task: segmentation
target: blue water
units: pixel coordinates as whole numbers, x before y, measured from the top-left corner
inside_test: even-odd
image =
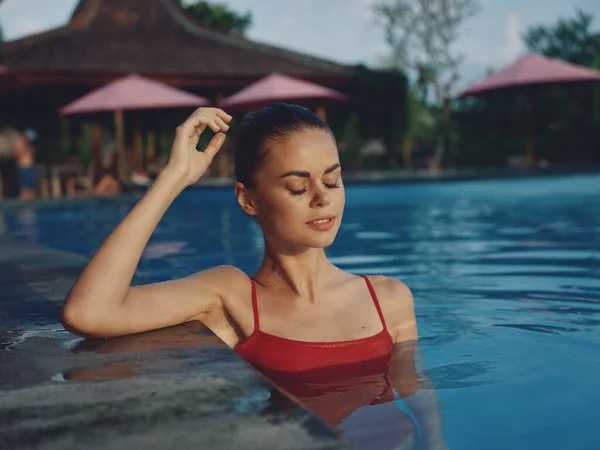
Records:
[[[349,272],[386,275],[403,280],[413,290],[422,350],[427,369],[441,401],[446,439],[451,449],[599,449],[600,356],[600,175],[541,179],[363,186],[347,186],[347,207],[337,240],[327,251],[332,261]],[[229,190],[188,190],[177,199],[159,225],[136,272],[135,283],[145,283],[180,277],[219,264],[234,264],[250,274],[259,264],[263,246],[260,230],[242,214]],[[136,199],[123,199],[46,202],[0,208],[0,230],[7,237],[90,256],[131,207]],[[32,323],[56,323],[56,317],[39,317],[31,317]]]

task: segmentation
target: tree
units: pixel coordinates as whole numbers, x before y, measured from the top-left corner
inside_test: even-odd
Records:
[[[4,37],[2,27],[0,23],[0,42],[3,42],[4,41]],[[2,1],[4,0],[0,0],[0,4],[2,4]]]
[[[423,100],[431,98],[430,88],[433,88],[433,97],[437,110],[442,113],[437,117],[438,144],[434,159],[439,163],[449,142],[450,130],[450,100],[459,77],[459,65],[462,57],[452,49],[458,37],[459,27],[468,19],[475,15],[478,9],[478,0],[385,0],[374,7],[375,14],[384,26],[386,40],[391,48],[392,63],[406,70],[412,70],[416,75],[417,82]]]
[[[592,15],[579,10],[574,18],[566,19],[560,19],[555,26],[535,26],[528,29],[523,36],[525,42],[530,51],[576,64],[593,67],[599,62],[600,52],[600,33],[593,33],[590,29],[593,19]]]
[[[207,28],[233,35],[243,36],[252,25],[252,15],[249,11],[241,14],[231,10],[224,4],[210,3],[203,0],[196,1],[190,4],[184,4],[184,0],[179,0],[181,7],[191,16]]]
[[[461,58],[452,48],[458,37],[458,28],[478,11],[478,0],[389,0],[374,6],[375,14],[384,26],[386,40],[391,47],[393,64],[398,65],[402,68],[415,71],[420,80],[433,86],[436,103],[441,106],[444,99],[449,98],[455,85],[459,78],[458,69]]]

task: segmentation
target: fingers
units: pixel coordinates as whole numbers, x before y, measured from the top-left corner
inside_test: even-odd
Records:
[[[232,120],[232,116],[228,114],[224,111],[220,109],[216,108],[216,112],[217,116],[227,123],[228,123]]]
[[[209,163],[210,163],[216,154],[222,146],[226,138],[226,135],[222,133],[217,133],[211,140],[204,151],[204,156],[208,159]]]
[[[215,133],[217,133],[222,130],[221,129],[219,125],[214,121],[216,120],[211,120],[207,122],[207,126]]]
[[[221,131],[228,131],[229,129],[229,125],[226,124],[224,120],[219,117],[217,117],[214,122],[220,127]]]
[[[180,130],[189,136],[192,137],[194,133],[201,133],[207,126],[215,133],[222,131],[228,131],[230,127],[226,124],[232,120],[232,116],[217,108],[205,108],[203,107],[198,109],[177,129]]]
[[[222,130],[219,125],[215,122],[216,117],[209,117],[201,113],[191,116],[184,124],[184,128],[187,123],[191,126],[190,130],[198,130],[202,127],[202,131],[207,127],[211,129],[213,132],[217,133]]]

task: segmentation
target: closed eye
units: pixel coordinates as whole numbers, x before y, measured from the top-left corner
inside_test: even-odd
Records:
[[[305,186],[304,188],[300,190],[296,190],[290,189],[290,194],[294,196],[298,196],[303,194],[307,192],[309,186]],[[335,189],[340,187],[339,183],[337,182],[335,183],[323,183],[324,186],[329,189]]]
[[[307,188],[306,186],[301,190],[290,190],[291,195],[298,196],[303,194],[307,192]]]

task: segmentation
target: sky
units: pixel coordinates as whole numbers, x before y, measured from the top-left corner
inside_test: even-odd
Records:
[[[372,12],[373,5],[383,0],[217,0],[240,12],[250,11],[253,16],[253,26],[247,35],[251,39],[350,64],[361,63],[376,66],[384,61],[389,51],[383,33]],[[456,48],[464,57],[461,69],[461,85],[465,87],[483,77],[488,69],[498,69],[512,62],[525,51],[521,36],[522,32],[532,25],[552,25],[560,18],[574,17],[577,8],[590,13],[594,16],[593,29],[600,31],[600,0],[481,0],[479,13],[462,26]],[[7,40],[16,38],[63,25],[68,19],[78,0],[4,0],[0,5],[0,22]]]

